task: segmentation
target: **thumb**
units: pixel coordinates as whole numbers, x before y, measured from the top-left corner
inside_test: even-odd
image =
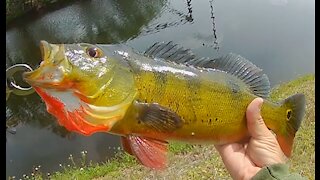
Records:
[[[247,122],[247,127],[249,132],[251,136],[256,138],[258,137],[265,136],[265,135],[270,133],[264,122],[260,113],[260,110],[263,103],[263,99],[261,98],[256,98],[251,102],[247,108],[246,114]]]

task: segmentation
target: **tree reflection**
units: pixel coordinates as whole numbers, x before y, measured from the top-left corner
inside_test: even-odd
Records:
[[[71,132],[68,131],[63,127],[58,124],[54,117],[47,113],[45,105],[40,98],[35,93],[26,97],[11,95],[9,101],[13,101],[15,103],[7,103],[6,110],[6,125],[7,131],[11,132],[15,129],[15,127],[21,123],[30,125],[34,127],[41,128],[45,128],[60,136],[64,138],[71,138]]]
[[[210,17],[212,20],[212,29],[214,40],[213,45],[214,49],[220,50],[219,49],[219,43],[218,45],[216,30],[215,17],[214,13],[213,0],[209,0],[210,6],[210,11],[211,17]]]
[[[177,20],[169,22],[159,23],[154,24],[150,24],[142,31],[144,32],[140,34],[143,35],[151,34],[159,32],[159,31],[167,28],[174,27],[186,24],[187,23],[193,23],[194,20],[192,16],[192,11],[191,0],[187,0],[187,7],[188,13],[185,13],[171,7],[170,4],[167,4],[165,9],[173,15],[173,17],[176,16],[178,17]]]
[[[7,56],[7,67],[16,63],[26,63],[36,66],[40,61],[40,52],[38,47],[40,40],[46,40],[53,43],[75,43],[80,42],[109,44],[123,42],[138,36],[142,27],[147,25],[160,11],[165,4],[166,0],[150,1],[145,0],[133,1],[124,1],[110,0],[106,1],[96,0],[90,1],[80,1],[71,5],[44,15],[40,17],[31,17],[24,22],[26,23],[20,23],[15,27],[8,29],[6,34]]]
[[[192,0],[186,0],[186,3],[187,13],[178,10],[172,7],[169,3],[166,6],[166,10],[173,15],[171,16],[173,17],[177,17],[176,20],[169,22],[159,23],[149,24],[143,31],[140,35],[146,35],[156,33],[167,28],[180,26],[188,23],[192,24],[194,22],[192,6]],[[217,32],[215,20],[213,0],[209,0],[210,12],[210,16],[212,24],[212,27],[211,32],[212,30],[213,43],[208,45],[216,50],[219,50],[219,45],[217,36]],[[203,45],[207,45],[205,44],[203,43]]]
[[[74,43],[79,42],[98,43],[102,43],[106,44],[124,42],[139,35],[142,26],[146,25],[158,14],[165,3],[165,0],[151,1],[146,0],[130,1],[111,0],[107,1],[95,0],[90,1],[81,1],[61,9],[57,10],[36,18],[32,17],[29,22],[23,23],[9,29],[6,33],[6,66],[8,67],[14,64],[21,63],[26,63],[34,67],[38,65],[41,59],[38,44],[40,40],[46,40],[53,43]],[[14,129],[18,124],[25,123],[34,127],[41,128],[45,128],[62,137],[67,138],[71,138],[72,133],[68,131],[63,127],[58,124],[54,117],[47,113],[45,105],[38,95],[35,93],[26,97],[11,95],[6,104],[6,123],[7,131],[14,133]]]

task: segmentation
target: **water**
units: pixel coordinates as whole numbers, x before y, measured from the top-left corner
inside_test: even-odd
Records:
[[[93,0],[77,2],[50,12],[26,16],[7,28],[6,37],[6,67],[18,63],[28,63],[34,68],[40,63],[39,41],[43,39],[53,43],[69,43],[78,42],[101,43],[125,43],[141,52],[157,41],[173,41],[193,50],[197,54],[216,57],[231,52],[242,55],[264,70],[269,77],[272,86],[305,74],[314,73],[315,65],[315,8],[313,0],[294,0],[290,1],[284,0],[255,1],[249,0],[185,1],[181,0],[155,1],[140,0],[136,1],[104,0]],[[7,125],[16,128],[16,134],[7,133],[6,152],[6,175],[20,177],[24,174],[30,174],[33,167],[40,165],[43,172],[50,172],[61,169],[58,164],[70,164],[68,158],[71,153],[76,157],[80,157],[83,150],[88,151],[88,159],[94,162],[102,162],[111,157],[119,146],[119,138],[105,133],[99,133],[86,137],[70,132],[59,126],[54,118],[46,112],[45,105],[35,93],[29,96],[21,97],[11,95],[6,107]]]

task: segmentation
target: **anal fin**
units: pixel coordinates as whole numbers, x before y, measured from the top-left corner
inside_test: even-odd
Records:
[[[168,143],[166,142],[149,138],[136,136],[132,135],[130,135],[126,137],[122,137],[122,141],[124,149],[130,154],[136,156],[139,161],[144,165],[150,168],[160,170],[165,168],[166,166],[167,160],[166,156],[167,156],[168,147],[167,149]]]
[[[127,137],[121,136],[121,143],[124,150],[125,151],[131,155],[135,155],[134,154],[131,148],[129,139]]]

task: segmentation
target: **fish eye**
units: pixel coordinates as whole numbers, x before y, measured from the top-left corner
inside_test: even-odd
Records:
[[[94,58],[98,58],[102,56],[102,54],[101,50],[97,49],[99,48],[94,47],[90,47],[89,49],[88,47],[86,51],[89,56]]]

